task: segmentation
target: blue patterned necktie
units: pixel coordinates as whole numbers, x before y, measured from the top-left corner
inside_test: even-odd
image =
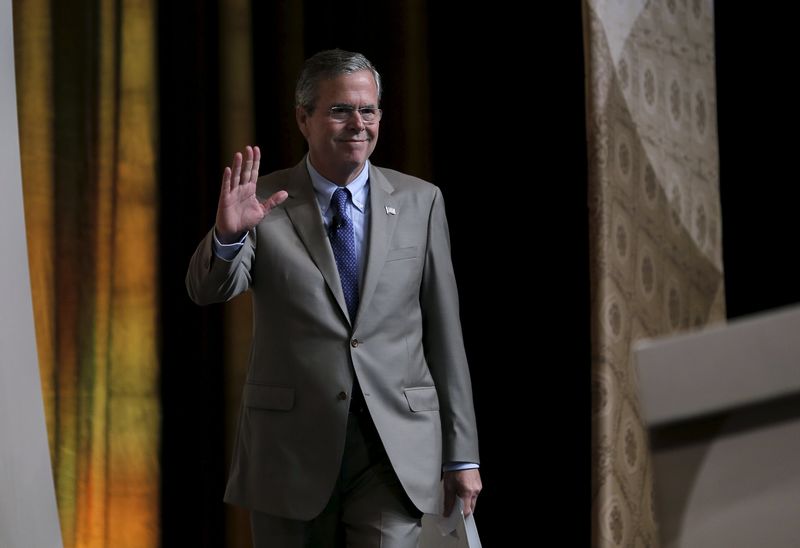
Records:
[[[345,188],[339,188],[334,192],[331,203],[333,210],[333,219],[329,228],[329,236],[340,277],[343,291],[351,323],[354,321],[359,299],[358,280],[358,264],[355,247],[355,239],[353,223],[348,211],[348,201],[350,197],[350,191]]]

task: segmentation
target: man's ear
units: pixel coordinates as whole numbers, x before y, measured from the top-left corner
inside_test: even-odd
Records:
[[[295,111],[297,124],[301,132],[306,139],[308,138],[308,129],[307,127],[309,114],[306,111],[302,106],[297,106]]]

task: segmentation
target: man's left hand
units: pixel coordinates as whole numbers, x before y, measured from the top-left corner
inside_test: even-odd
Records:
[[[476,467],[472,469],[458,470],[444,472],[444,516],[449,516],[454,506],[456,497],[462,498],[464,511],[464,516],[466,517],[473,513],[476,505],[478,495],[482,489],[482,485],[479,471]]]

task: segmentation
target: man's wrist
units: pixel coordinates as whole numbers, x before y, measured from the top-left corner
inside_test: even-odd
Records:
[[[233,245],[241,242],[246,234],[246,231],[238,233],[229,233],[220,231],[218,227],[215,224],[214,230],[214,234],[217,241],[220,245]]]
[[[215,227],[212,234],[213,238],[213,249],[214,255],[218,258],[228,262],[232,261],[242,247],[247,236],[246,232],[242,234],[239,240],[232,243],[223,243],[218,236],[216,227]]]

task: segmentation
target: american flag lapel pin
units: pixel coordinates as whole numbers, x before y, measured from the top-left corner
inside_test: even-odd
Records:
[[[386,213],[389,215],[395,215],[397,214],[395,208],[390,206],[385,206]]]

